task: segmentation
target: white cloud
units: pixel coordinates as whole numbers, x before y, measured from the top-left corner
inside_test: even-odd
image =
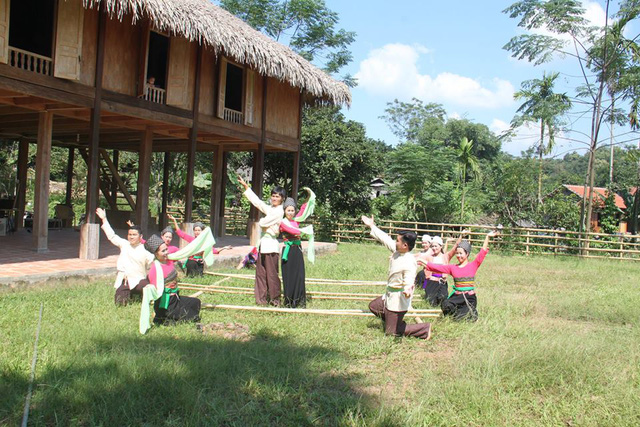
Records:
[[[371,93],[398,98],[407,98],[414,97],[431,102],[444,102],[466,107],[497,108],[512,105],[514,89],[510,81],[494,78],[486,85],[476,79],[447,72],[441,73],[435,76],[420,73],[417,64],[420,55],[428,53],[428,49],[418,45],[411,46],[404,44],[387,44],[381,48],[372,50],[367,58],[360,63],[359,71],[354,75],[358,80],[358,87]]]

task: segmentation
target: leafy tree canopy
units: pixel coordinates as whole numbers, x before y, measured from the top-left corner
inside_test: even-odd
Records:
[[[292,49],[309,61],[322,62],[325,70],[330,73],[336,73],[353,60],[349,47],[355,39],[356,33],[336,28],[339,20],[338,14],[327,7],[324,0],[220,0],[220,6],[240,18],[256,29],[265,33],[281,43],[288,43]],[[351,85],[355,85],[355,81],[349,76],[345,76],[344,81]]]

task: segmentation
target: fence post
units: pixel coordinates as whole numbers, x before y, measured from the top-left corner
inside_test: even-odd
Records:
[[[340,220],[338,220],[337,225],[337,230],[335,230],[336,235],[337,239],[337,243],[340,243],[341,241],[341,232],[340,234],[341,229]]]
[[[619,236],[620,244],[620,251],[619,256],[622,260],[623,258],[624,243],[624,239],[623,235],[621,235]]]
[[[558,234],[556,231],[554,234],[555,237],[554,242],[554,255],[557,255],[558,251]]]
[[[525,251],[528,256],[530,253],[529,245],[530,241],[530,232],[531,231],[527,230],[526,239],[526,251]]]

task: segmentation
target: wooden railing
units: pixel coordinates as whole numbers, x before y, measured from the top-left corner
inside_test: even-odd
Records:
[[[143,99],[156,103],[165,104],[166,96],[166,90],[158,87],[152,86],[148,84],[145,84],[144,91]]]
[[[224,108],[223,111],[223,119],[230,122],[238,124],[243,124],[244,122],[244,116],[242,112],[226,108]]]
[[[18,68],[40,74],[50,76],[52,75],[52,58],[40,55],[13,47],[9,46],[9,65]]]

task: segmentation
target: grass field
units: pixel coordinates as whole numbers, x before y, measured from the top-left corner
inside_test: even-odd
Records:
[[[56,284],[0,293],[0,425],[19,425],[27,391],[39,303],[45,303],[30,421],[30,425],[169,425],[309,425],[460,426],[495,425],[640,426],[640,263],[591,260],[511,257],[490,253],[478,274],[480,320],[476,323],[457,323],[442,319],[435,320],[432,341],[386,338],[377,319],[203,310],[203,322],[235,322],[250,326],[250,340],[240,341],[199,333],[193,324],[154,328],[142,337],[137,331],[139,303],[121,309],[113,306],[113,290],[109,282]],[[379,245],[340,244],[338,253],[317,258],[316,265],[307,267],[307,276],[343,279],[384,280],[389,254]],[[252,305],[252,296],[203,295],[203,301]],[[366,308],[365,301],[312,301],[308,307]],[[357,288],[358,292],[381,292],[381,287]],[[250,287],[252,283],[236,280],[225,284]],[[213,283],[215,277],[204,277],[200,283]],[[336,287],[313,285],[310,289],[332,289]],[[425,307],[423,302],[414,302],[416,309]]]

